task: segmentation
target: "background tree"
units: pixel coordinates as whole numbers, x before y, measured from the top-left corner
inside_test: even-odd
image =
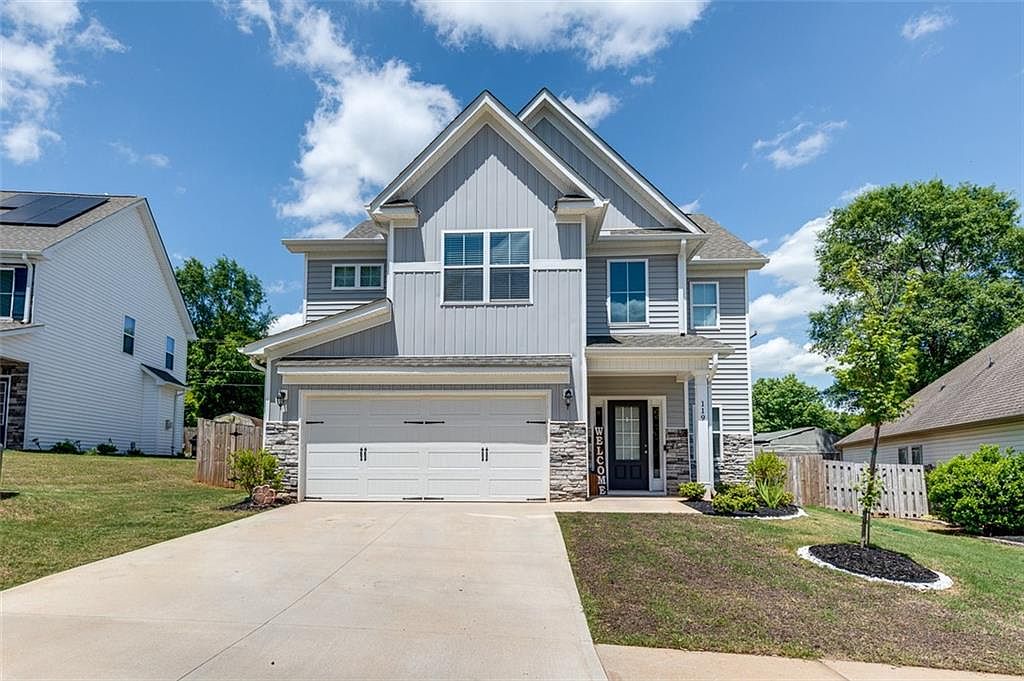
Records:
[[[198,341],[189,344],[187,376],[189,387],[185,400],[185,419],[188,424],[195,424],[197,417],[210,418],[232,410],[262,417],[263,397],[263,374],[252,368],[246,357],[238,353],[238,348],[265,335],[272,317],[261,281],[232,259],[222,257],[208,267],[195,258],[188,259],[176,271],[177,280],[197,333]]]
[[[819,427],[842,436],[854,431],[862,423],[857,415],[832,410],[826,405],[821,392],[814,387],[800,380],[792,373],[780,378],[760,378],[754,383],[752,392],[754,430],[758,433],[811,426]]]
[[[895,330],[904,339],[917,337],[920,351],[919,372],[910,387],[913,393],[1024,322],[1024,228],[1020,227],[1019,202],[1009,193],[966,183],[955,187],[938,180],[878,188],[865,193],[844,207],[833,210],[829,225],[820,233],[817,251],[820,287],[837,300],[811,316],[810,335],[816,350],[834,359],[844,354],[849,342],[843,328],[861,321],[865,313],[864,295],[844,276],[845,263],[854,261],[865,278],[884,300],[897,300],[906,288],[907,272],[918,271],[921,294],[908,308],[903,328]],[[837,388],[828,393],[839,401],[849,397]]]
[[[917,338],[906,336],[906,330],[917,308],[917,299],[921,290],[915,273],[906,273],[907,280],[898,299],[894,302],[882,295],[880,290],[861,273],[857,264],[851,259],[843,272],[844,286],[857,294],[860,302],[860,314],[850,326],[843,330],[844,349],[834,370],[837,383],[850,397],[851,404],[859,410],[865,422],[873,427],[872,446],[868,468],[859,485],[862,510],[860,545],[869,546],[871,510],[882,492],[877,475],[877,453],[881,424],[901,417],[908,407],[907,399],[917,371]]]

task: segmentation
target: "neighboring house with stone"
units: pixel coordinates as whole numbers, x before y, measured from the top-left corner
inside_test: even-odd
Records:
[[[738,480],[753,454],[747,275],[768,260],[706,215],[684,213],[546,89],[515,115],[487,91],[475,99],[366,207],[370,218],[339,239],[284,239],[285,248],[305,259],[304,324],[250,344],[242,351],[266,370],[265,443],[283,461],[289,491],[304,499],[586,499],[590,481],[601,494],[675,494],[682,481]]]
[[[18,449],[48,448],[60,440],[78,441],[84,450],[109,441],[123,451],[134,446],[148,454],[173,454],[181,448],[187,343],[196,337],[148,203],[144,197],[4,191],[0,193],[0,445]]]
[[[911,407],[903,417],[881,427],[877,459],[879,463],[921,464],[930,466],[947,461],[959,454],[970,454],[985,444],[1024,450],[1024,324],[999,339],[919,391],[910,398]],[[842,438],[837,444],[843,461],[862,462],[869,460],[874,432],[869,424]]]

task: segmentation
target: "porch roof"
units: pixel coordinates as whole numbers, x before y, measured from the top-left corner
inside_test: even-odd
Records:
[[[691,351],[709,356],[715,354],[722,356],[731,354],[732,348],[728,345],[700,335],[684,335],[669,333],[640,333],[594,336],[587,336],[587,350],[620,350],[641,349],[648,350],[653,349]]]

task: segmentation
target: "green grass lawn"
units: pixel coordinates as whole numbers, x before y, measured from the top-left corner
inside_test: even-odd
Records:
[[[193,482],[195,460],[145,457],[92,456],[8,451],[4,452],[0,490],[18,492],[17,496],[0,500],[0,590],[56,572],[237,519],[248,513],[219,509],[243,500],[246,495],[236,490],[210,487]]]
[[[899,586],[874,583],[813,565],[794,555],[799,546],[853,540],[859,536],[859,519],[853,515],[811,508],[809,517],[790,521],[739,520],[692,515],[564,513],[558,516],[594,642],[698,650],[854,660],[1024,674],[1024,550],[969,537],[940,534],[932,526],[906,521],[874,520],[872,538],[879,546],[906,553],[926,566],[951,576],[955,586],[944,592],[919,592]]]

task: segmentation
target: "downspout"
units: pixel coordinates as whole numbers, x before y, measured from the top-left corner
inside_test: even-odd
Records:
[[[32,319],[31,311],[33,304],[33,295],[35,272],[35,264],[30,262],[27,253],[23,252],[20,257],[30,272],[28,279],[26,291],[26,299],[22,319],[22,323],[27,323]]]

